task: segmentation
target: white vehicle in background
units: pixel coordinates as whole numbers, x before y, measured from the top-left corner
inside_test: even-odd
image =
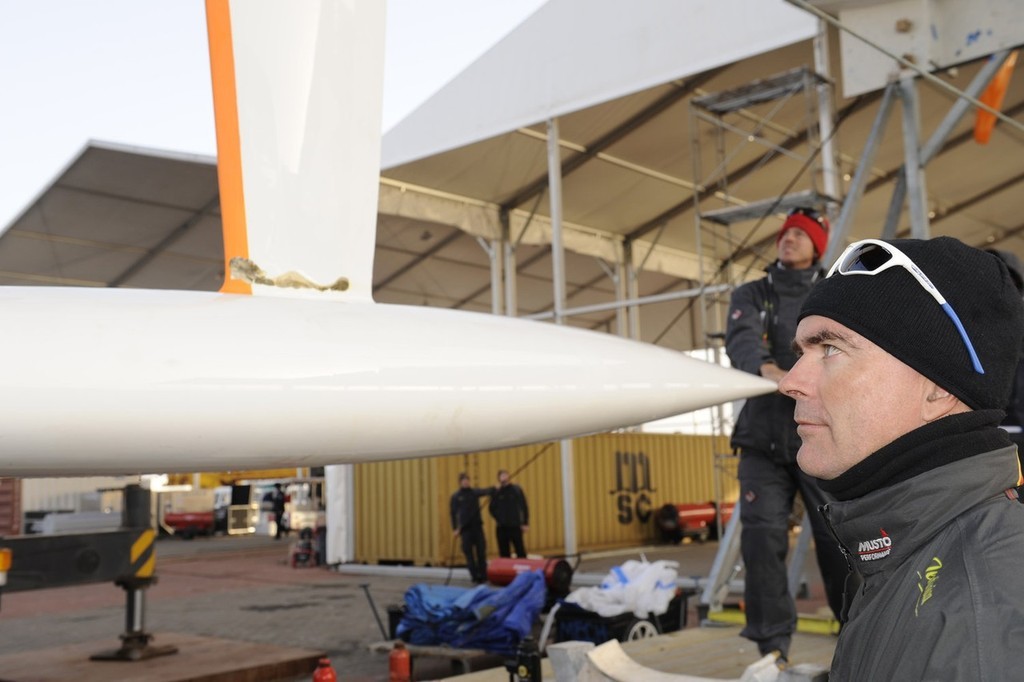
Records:
[[[295,533],[297,537],[303,529],[310,529],[312,538],[318,529],[326,527],[326,507],[323,495],[324,482],[322,478],[294,479],[268,480],[253,483],[254,499],[259,501],[259,515],[255,531],[259,535],[276,535],[276,523],[270,498],[276,484],[281,484],[285,496],[285,509],[283,520],[285,533]]]
[[[285,486],[286,502],[284,518],[284,523],[289,532],[293,532],[300,536],[304,529],[310,529],[315,537],[318,529],[323,529],[326,525],[326,504],[323,496],[324,482],[322,478],[294,480]]]

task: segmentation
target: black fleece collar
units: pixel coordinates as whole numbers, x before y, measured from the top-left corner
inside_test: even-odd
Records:
[[[833,480],[819,480],[820,487],[840,500],[850,500],[908,479],[935,468],[985,452],[1007,446],[1012,444],[1006,432],[997,426],[1004,415],[1002,410],[989,409],[973,411],[946,417],[907,433],[869,456]]]

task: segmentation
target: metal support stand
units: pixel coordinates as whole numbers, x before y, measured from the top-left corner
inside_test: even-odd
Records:
[[[707,613],[721,611],[732,579],[736,577],[742,568],[740,556],[740,536],[741,532],[740,509],[742,502],[738,500],[721,541],[698,605],[699,617],[702,625],[707,624]]]
[[[805,510],[801,524],[801,530],[788,567],[788,592],[796,598],[807,597],[807,585],[803,571],[813,532],[811,526],[809,510]]]
[[[740,520],[740,511],[741,501],[737,501],[716,555],[698,605],[698,609],[702,626],[709,624],[707,614],[721,611],[731,583],[743,569],[742,560],[740,556],[742,524]],[[787,573],[789,593],[796,598],[806,589],[806,582],[803,576],[803,569],[809,548],[812,532],[808,512],[805,510],[797,543],[791,554]]]
[[[153,573],[155,566],[155,550],[153,546],[155,535],[151,528],[150,513],[150,492],[137,485],[130,485],[125,487],[124,508],[122,526],[128,530],[139,531],[139,535],[125,548],[130,554],[129,567],[131,574],[114,582],[125,590],[127,599],[125,632],[120,637],[122,644],[120,648],[110,651],[100,652],[91,656],[91,660],[137,661],[177,653],[178,648],[172,645],[154,646],[149,643],[154,637],[145,631],[145,590],[157,582]]]
[[[133,578],[117,581],[117,585],[125,589],[127,598],[126,629],[120,637],[123,646],[114,650],[101,652],[89,656],[93,660],[106,660],[137,661],[177,653],[178,648],[172,645],[156,646],[150,644],[153,636],[145,631],[145,590],[157,581],[153,578]]]

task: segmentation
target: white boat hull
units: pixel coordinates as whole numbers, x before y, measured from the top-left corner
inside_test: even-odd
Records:
[[[676,352],[604,334],[490,315],[370,303],[193,292],[19,287],[1,287],[0,304],[6,327],[0,343],[7,366],[0,376],[0,476],[94,475],[311,466],[458,453],[515,446],[628,426],[774,390],[772,382],[690,358]]]

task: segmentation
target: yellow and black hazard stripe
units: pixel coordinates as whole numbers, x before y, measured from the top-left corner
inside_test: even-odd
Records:
[[[155,571],[156,554],[154,545],[155,533],[151,528],[141,532],[132,544],[130,554],[131,575],[136,578],[152,578]]]

